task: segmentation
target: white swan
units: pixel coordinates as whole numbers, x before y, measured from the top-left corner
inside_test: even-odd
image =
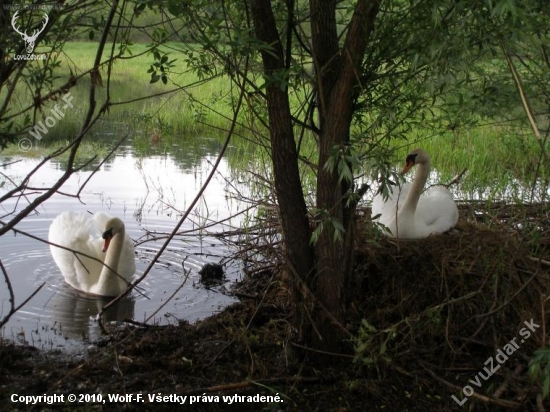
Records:
[[[429,175],[430,165],[430,159],[428,153],[422,149],[415,149],[406,157],[406,164],[401,173],[405,173],[413,166],[418,165],[413,183],[404,185],[396,195],[393,190],[385,201],[380,193],[373,198],[372,211],[372,216],[380,215],[378,222],[386,226],[392,233],[387,235],[395,238],[410,239],[426,237],[430,235],[442,233],[453,227],[458,222],[458,209],[449,190],[442,186],[436,186],[429,189],[421,196],[422,191]]]
[[[98,258],[99,262],[82,255],[55,246],[50,244],[51,253],[66,282],[73,287],[86,293],[103,296],[116,296],[125,290],[135,271],[135,262],[134,247],[131,240],[125,233],[124,223],[118,218],[99,212],[92,216],[86,213],[79,213],[68,211],[57,216],[49,228],[49,242]],[[119,276],[109,268],[115,269]]]

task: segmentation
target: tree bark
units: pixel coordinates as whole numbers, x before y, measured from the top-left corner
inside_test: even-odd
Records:
[[[268,80],[266,92],[275,186],[288,262],[294,267],[301,280],[311,290],[320,304],[312,314],[306,316],[307,307],[301,304],[300,281],[293,287],[298,311],[298,326],[309,344],[327,350],[338,350],[342,336],[333,322],[343,322],[345,303],[343,289],[347,276],[352,269],[352,231],[348,229],[345,241],[334,241],[333,232],[325,230],[316,241],[315,254],[309,244],[311,233],[298,168],[298,160],[287,88],[283,83],[268,78],[275,74],[282,74],[285,67],[285,51],[279,36],[270,0],[252,0],[251,9],[256,35],[269,49],[262,50],[263,71]],[[358,93],[360,67],[379,4],[379,0],[358,0],[342,49],[340,49],[336,18],[337,0],[310,0],[313,61],[315,69],[319,118],[319,167],[317,183],[317,207],[329,211],[330,216],[337,219],[346,227],[352,228],[354,207],[345,204],[352,184],[339,178],[337,170],[325,170],[325,165],[334,148],[345,148],[349,143],[349,135],[353,112],[353,103]],[[313,319],[314,325],[310,324],[306,319]]]
[[[311,234],[307,214],[307,209],[303,193],[298,166],[298,155],[295,141],[287,88],[277,81],[268,78],[276,74],[281,75],[285,69],[284,50],[277,29],[271,5],[270,0],[252,0],[251,9],[257,38],[263,42],[270,50],[262,50],[262,56],[264,75],[267,79],[266,95],[269,120],[269,127],[275,187],[287,259],[291,267],[291,272],[296,273],[301,279],[294,284],[294,299],[296,303],[300,302],[300,281],[305,281],[314,268],[314,262],[313,249],[310,245]]]
[[[316,334],[312,335],[312,343],[316,346],[329,351],[338,351],[342,335],[335,326],[333,321],[343,322],[345,313],[346,299],[344,287],[353,269],[353,224],[355,208],[346,201],[351,189],[350,182],[340,178],[337,170],[326,170],[325,165],[333,150],[346,150],[350,140],[350,129],[353,113],[353,104],[360,88],[359,79],[360,67],[379,7],[379,0],[358,0],[345,40],[343,49],[338,51],[335,21],[331,16],[335,16],[335,1],[310,0],[313,51],[319,90],[318,95],[320,118],[319,147],[319,172],[317,180],[317,207],[328,211],[331,218],[338,219],[347,230],[344,241],[335,241],[332,231],[326,230],[320,236],[316,244],[317,272],[315,281],[310,287],[325,308],[316,313],[317,329],[322,340]],[[326,315],[325,310],[331,313],[332,317]]]

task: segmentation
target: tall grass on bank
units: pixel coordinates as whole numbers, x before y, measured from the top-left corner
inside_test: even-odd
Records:
[[[433,169],[437,171],[438,181],[433,183],[447,183],[457,174],[463,170],[468,170],[457,185],[462,199],[505,199],[516,202],[548,200],[550,166],[541,155],[541,149],[536,140],[528,129],[522,129],[508,125],[487,124],[456,132],[449,132],[428,136],[416,134],[406,146],[399,147],[396,151],[397,157],[402,161],[410,150],[416,147],[422,147],[430,153]]]
[[[207,132],[204,122],[222,129],[228,122],[223,116],[215,116],[206,108],[211,108],[225,116],[231,116],[230,108],[227,103],[228,81],[218,77],[201,84],[198,78],[183,62],[183,56],[172,53],[171,58],[176,59],[175,66],[176,73],[171,74],[169,83],[165,85],[161,82],[150,84],[151,75],[147,72],[153,60],[152,56],[146,53],[147,45],[135,44],[130,47],[132,55],[118,60],[114,63],[109,84],[110,89],[111,107],[103,119],[115,123],[124,123],[132,127],[134,132],[147,134],[156,128],[170,134],[203,133]],[[88,107],[88,95],[91,78],[87,75],[77,81],[76,86],[70,89],[73,100],[74,107],[66,109],[63,118],[43,136],[45,141],[69,138],[78,131]],[[59,86],[67,82],[72,74],[77,76],[92,67],[97,47],[96,43],[78,42],[69,42],[58,57],[60,64],[54,71],[55,84]],[[18,94],[18,99],[13,102],[13,111],[31,105],[34,97],[25,90]],[[97,102],[101,102],[105,100],[108,75],[106,65],[101,72],[102,86],[98,90]],[[56,103],[50,100],[43,106],[35,124],[39,123],[49,116]],[[182,86],[182,90],[166,93],[176,88],[172,82]]]
[[[151,84],[148,70],[154,58],[146,53],[147,46],[143,44],[130,45],[131,54],[114,62],[109,85],[112,107],[94,127],[86,140],[94,143],[92,151],[97,150],[96,145],[107,145],[128,135],[135,152],[142,156],[162,152],[178,157],[178,151],[189,150],[212,152],[216,150],[215,140],[222,134],[216,130],[227,129],[232,112],[229,99],[230,81],[222,76],[202,82],[185,64],[183,55],[172,52],[170,58],[176,60],[167,86],[159,82]],[[431,153],[433,169],[437,171],[437,182],[446,182],[463,169],[468,169],[458,187],[460,198],[509,199],[516,201],[547,199],[550,165],[540,161],[540,148],[533,137],[522,129],[504,125],[493,124],[437,134],[416,129],[408,133],[407,145],[401,140],[392,140],[390,144],[394,149],[396,167],[401,163],[410,149],[419,146]],[[67,141],[77,133],[87,110],[90,78],[87,74],[70,90],[74,107],[66,110],[62,119],[45,134],[37,146],[43,149]],[[271,176],[268,142],[247,139],[245,130],[238,130],[237,134],[244,134],[245,139],[234,138],[233,162],[238,170],[262,171],[261,176]],[[65,84],[72,74],[77,76],[92,66],[97,44],[88,42],[68,42],[59,56],[61,63],[55,70],[56,84]],[[303,164],[304,192],[314,193],[315,173],[312,168]],[[312,162],[316,162],[316,143],[313,138],[302,141],[302,155]],[[34,99],[24,90],[14,102],[14,111],[31,103]],[[102,102],[106,97],[107,71],[105,67],[101,73],[104,85],[98,89],[97,101]],[[22,155],[16,144],[1,153],[5,155]],[[56,102],[49,101],[42,109],[43,116],[48,116]],[[30,150],[27,155],[40,157],[40,150]],[[162,94],[174,88],[174,84],[184,86],[181,90]],[[38,117],[37,122],[45,120]]]

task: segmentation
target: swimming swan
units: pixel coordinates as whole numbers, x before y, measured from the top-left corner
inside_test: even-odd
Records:
[[[135,262],[134,247],[131,240],[125,233],[124,223],[118,218],[99,212],[92,216],[86,213],[79,213],[68,211],[57,216],[51,224],[49,232],[49,241],[93,257],[97,258],[100,262],[50,244],[51,253],[66,282],[74,288],[90,294],[104,296],[116,296],[125,290],[135,271]],[[108,267],[117,271],[121,278],[111,271]]]
[[[388,198],[384,201],[383,197],[380,193],[373,198],[372,211],[372,216],[380,215],[378,222],[386,226],[391,232],[390,237],[406,239],[422,238],[434,234],[442,233],[453,227],[458,222],[458,209],[449,190],[442,186],[436,186],[429,189],[421,196],[422,191],[429,175],[430,165],[430,159],[428,153],[422,149],[415,149],[406,157],[406,164],[401,173],[404,174],[416,164],[417,168],[413,184],[405,184],[396,195],[392,190]]]

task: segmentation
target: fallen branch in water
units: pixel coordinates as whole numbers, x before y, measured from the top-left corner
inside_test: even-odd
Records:
[[[0,261],[0,268],[3,274],[9,293],[10,297],[9,301],[11,306],[9,311],[6,315],[0,322],[0,328],[2,328],[9,320],[12,316],[35,296],[42,288],[45,284],[45,282],[43,283],[29,296],[19,305],[15,307],[15,298],[13,290],[9,276],[1,260]]]

